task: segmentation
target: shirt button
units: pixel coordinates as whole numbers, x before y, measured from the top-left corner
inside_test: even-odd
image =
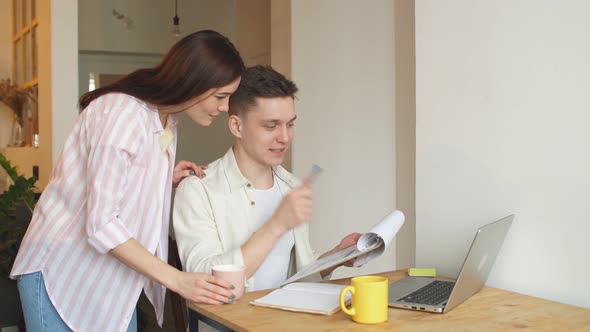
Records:
[[[249,184],[248,182],[247,187],[250,188],[251,186],[250,182]]]
[[[255,205],[255,201],[251,201],[251,205]]]

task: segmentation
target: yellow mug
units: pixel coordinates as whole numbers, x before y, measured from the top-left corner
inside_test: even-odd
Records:
[[[347,314],[352,316],[352,320],[358,323],[371,324],[375,324],[387,321],[388,317],[388,279],[383,277],[375,276],[359,276],[351,279],[351,285],[342,289],[340,293],[340,308]],[[347,292],[352,293],[352,303],[350,309],[346,307],[345,298]]]

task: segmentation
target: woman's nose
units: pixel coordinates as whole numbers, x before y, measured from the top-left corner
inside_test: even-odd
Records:
[[[218,111],[223,112],[228,112],[229,108],[228,100],[225,100],[219,105],[218,110]]]

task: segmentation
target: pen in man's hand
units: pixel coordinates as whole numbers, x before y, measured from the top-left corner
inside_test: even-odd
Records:
[[[309,174],[307,178],[307,180],[309,184],[313,184],[322,172],[323,170],[321,167],[316,164],[314,164],[311,169]]]

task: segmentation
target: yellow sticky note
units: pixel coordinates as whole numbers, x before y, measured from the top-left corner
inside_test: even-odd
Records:
[[[411,276],[431,277],[435,277],[436,275],[436,269],[434,268],[411,268],[409,269],[408,270],[408,275]]]

